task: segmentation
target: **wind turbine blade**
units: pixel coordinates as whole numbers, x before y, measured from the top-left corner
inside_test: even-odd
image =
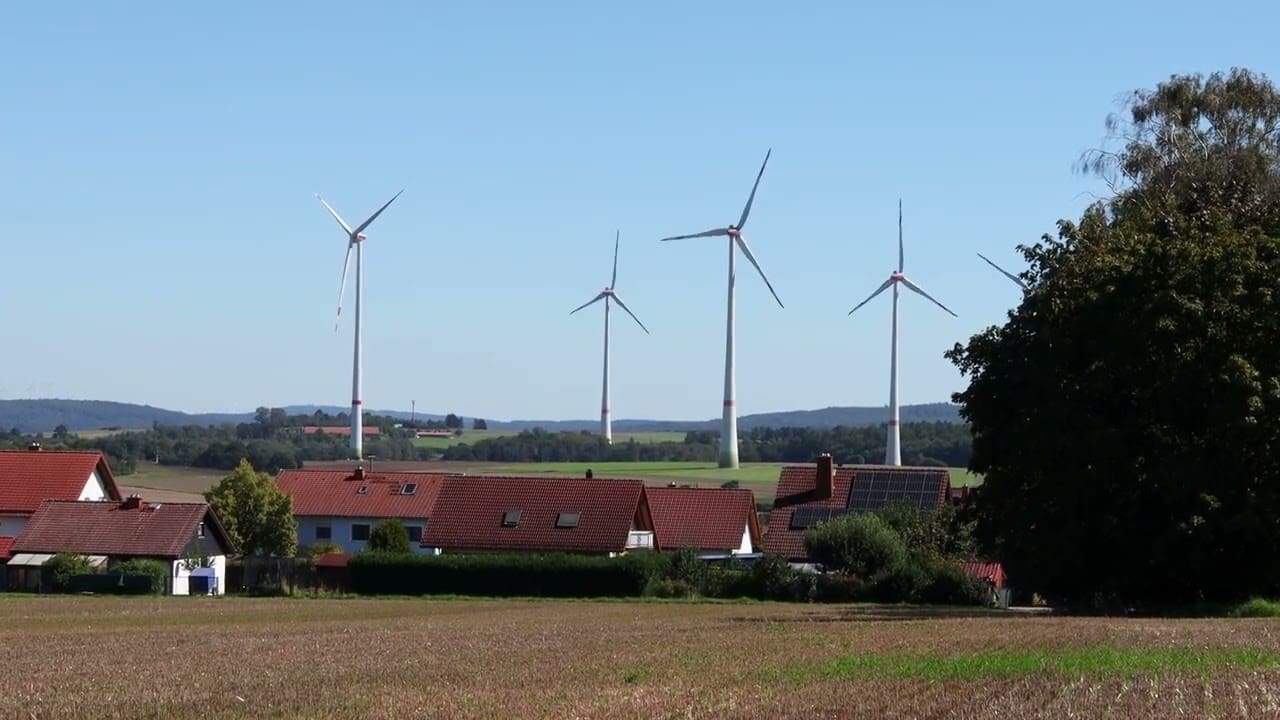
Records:
[[[328,211],[349,236],[353,234],[352,230],[342,217],[317,193],[316,196]]]
[[[341,315],[342,305],[348,273],[350,265],[351,253],[354,243],[349,241],[344,262],[340,283],[340,287],[337,305],[337,315],[335,321],[335,333],[338,329],[338,324]]]
[[[902,202],[900,197],[899,202],[898,224],[899,256],[898,272],[901,273],[904,271],[904,248],[902,222]]]
[[[633,318],[642,329],[648,334],[651,334],[646,327],[615,293],[613,296],[613,300],[629,315]]]
[[[768,161],[771,154],[771,147],[767,152],[766,157],[759,171],[748,200],[741,215],[740,219],[736,227],[741,230],[745,225],[749,215],[757,189]]]
[[[1019,285],[1022,289],[1026,290],[1028,286],[1024,280],[1017,276],[1008,272],[985,256],[981,253],[977,253],[978,256],[994,268],[1012,281]]]
[[[613,271],[610,286],[612,288],[616,286],[617,268],[618,248],[620,240],[620,230],[617,230],[615,237],[615,250],[613,266]]]
[[[571,315],[593,304],[606,297],[606,293],[602,292],[589,301],[571,311],[570,314]]]
[[[403,188],[385,204],[359,226],[355,229],[354,233],[358,234],[368,227],[373,221],[403,193]]]
[[[728,228],[717,228],[699,233],[662,238],[661,241],[667,241],[696,238],[723,236],[729,236]]]
[[[739,234],[735,239],[739,248],[741,249],[745,256],[758,272],[764,281],[780,307],[785,307],[759,264],[748,247],[743,236]]]
[[[900,280],[907,288],[928,299],[937,305],[942,309],[954,317],[958,317],[956,314],[940,302],[928,294],[922,289],[908,279],[904,277]]]
[[[863,301],[854,307],[847,315],[851,315],[855,312],[891,286],[893,282],[892,278],[887,280],[869,296]]]

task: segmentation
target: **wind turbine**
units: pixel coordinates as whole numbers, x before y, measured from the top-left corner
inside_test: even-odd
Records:
[[[748,218],[757,189],[771,153],[771,148],[767,153],[737,224],[693,234],[663,238],[662,241],[723,236],[728,238],[728,278],[726,352],[724,391],[719,456],[719,468],[739,468],[735,396],[735,375],[734,360],[735,338],[735,245],[758,272],[780,307],[784,307],[776,292],[749,248],[742,233]]]
[[[903,274],[904,256],[902,229],[902,205],[900,199],[898,216],[899,242],[899,257],[897,270],[891,274],[887,280],[866,299],[853,308],[848,314],[851,315],[891,286],[893,290],[891,356],[890,403],[890,417],[888,422],[885,465],[901,466],[898,390],[898,285],[900,284],[929,300],[955,318],[956,314],[911,281]]]
[[[571,315],[599,301],[604,299],[604,340],[603,383],[601,407],[601,434],[607,443],[612,444],[609,383],[610,368],[609,361],[609,329],[610,301],[616,302],[648,335],[649,331],[629,309],[618,296],[615,289],[617,274],[617,260],[620,231],[615,235],[615,250],[611,283],[589,301],[570,312]]]
[[[976,253],[980,258],[990,265],[1009,279],[1018,285],[1024,290],[1028,289],[1026,282],[1018,276],[1006,271],[981,253]]]
[[[335,327],[336,333],[342,310],[342,304],[353,248],[356,256],[355,267],[355,304],[351,431],[350,444],[358,459],[362,458],[363,432],[362,403],[362,337],[361,333],[363,284],[362,261],[362,246],[367,237],[362,233],[402,194],[402,189],[354,230],[318,193],[316,196],[349,237],[340,286]]]

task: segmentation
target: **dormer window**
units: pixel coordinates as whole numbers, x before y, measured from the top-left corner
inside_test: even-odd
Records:
[[[512,528],[517,527],[521,518],[522,512],[521,510],[510,510],[504,513],[502,521],[502,527]]]
[[[418,485],[415,483],[406,483],[401,490],[401,495],[415,495]]]
[[[555,527],[561,529],[575,528],[579,525],[580,512],[560,512],[557,517]]]

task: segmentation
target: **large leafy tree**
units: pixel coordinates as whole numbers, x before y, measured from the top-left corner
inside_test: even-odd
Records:
[[[296,550],[296,524],[292,514],[290,498],[279,489],[268,474],[255,471],[247,460],[242,460],[232,473],[224,478],[204,495],[226,529],[238,552],[243,555],[292,556]]]
[[[1179,76],[1130,98],[1128,118],[1109,121],[1120,147],[1086,154],[1084,166],[1108,179],[1115,195],[1088,208],[1078,222],[1059,221],[1057,235],[1022,249],[1029,266],[1023,277],[1030,287],[1004,326],[988,328],[948,354],[971,382],[956,398],[974,433],[972,467],[987,477],[976,501],[977,535],[1024,587],[1070,601],[1151,604],[1230,599],[1280,588],[1280,446],[1280,94],[1265,77],[1238,70],[1225,75]]]

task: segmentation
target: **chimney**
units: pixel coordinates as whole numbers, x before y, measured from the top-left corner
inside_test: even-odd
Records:
[[[830,454],[824,453],[817,456],[816,461],[816,480],[814,493],[817,499],[827,499],[832,498],[834,478],[833,460]]]
[[[593,477],[593,472],[589,467],[585,472],[585,478],[589,480],[594,478]]]
[[[352,479],[356,481],[363,481],[365,478],[365,472],[363,466],[357,466],[354,470],[352,475]]]
[[[121,503],[120,508],[126,510],[145,508],[145,506],[140,495],[136,494],[131,494]]]
[[[41,443],[37,441],[32,441],[27,449],[31,452],[42,452],[42,447]]]

